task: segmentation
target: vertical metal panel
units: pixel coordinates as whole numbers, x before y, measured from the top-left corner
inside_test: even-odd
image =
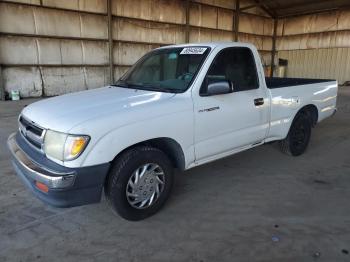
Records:
[[[87,89],[92,89],[97,87],[101,87],[107,85],[109,82],[109,68],[107,67],[85,67],[84,69],[83,67],[85,79],[85,84]]]
[[[44,67],[46,68],[42,68],[43,81],[45,85],[45,94],[49,96],[61,95],[61,94],[79,91],[87,89],[85,82],[83,68],[80,67],[64,68]]]
[[[106,14],[107,12],[107,1],[105,0],[79,0],[79,10],[84,11],[100,13],[102,13]]]
[[[36,33],[46,35],[74,36],[80,35],[81,29],[81,24],[80,18],[78,13],[71,13],[63,11],[51,10],[46,10],[41,8],[37,8],[25,7],[32,9],[34,17],[35,29]],[[21,19],[20,15],[17,19]]]
[[[106,0],[42,0],[42,5],[45,6],[61,8],[73,10],[85,11],[99,13],[106,13],[107,8],[106,5]]]
[[[34,34],[36,33],[33,13],[31,8],[21,6],[17,7],[14,5],[10,5],[6,3],[0,3],[0,32],[8,32],[19,33]]]
[[[344,9],[342,10],[338,10],[331,12],[327,12],[315,14],[299,16],[291,18],[280,19],[280,24],[278,32],[278,35],[285,35],[283,36],[291,35],[313,33],[320,33],[329,31],[346,30],[350,30],[350,9]]]
[[[264,36],[254,35],[243,33],[239,33],[238,38],[238,40],[242,42],[246,42],[254,44],[257,48],[259,50],[268,50],[268,51],[272,50],[272,38],[269,36]]]
[[[190,6],[190,15],[191,13],[190,20],[190,25],[198,26],[203,27],[213,28],[213,29],[217,28],[217,8],[215,7],[201,5],[192,3]]]
[[[210,29],[196,28],[191,28],[190,33],[190,42],[203,42],[222,41],[232,41],[233,39],[232,33],[228,31],[218,31]]]
[[[174,43],[185,43],[185,32],[181,26],[164,24],[146,21],[140,21],[132,19],[122,18],[117,19],[113,18],[113,39],[118,40],[131,41],[140,42],[159,43],[169,44]]]
[[[185,24],[186,14],[186,7],[184,1],[172,0],[146,0],[142,1],[138,0],[113,0],[112,9],[112,14],[124,17],[137,18],[152,21],[168,22],[170,23]]]
[[[97,41],[68,40],[60,39],[41,38],[12,36],[0,36],[0,62],[6,65],[16,65],[43,64],[41,65],[75,64],[104,65],[108,63],[108,46],[107,42]]]
[[[297,50],[283,51],[278,51],[278,58],[287,59],[288,61],[287,76],[290,77],[321,78],[330,79],[337,79],[339,83],[350,80],[350,48],[330,48],[326,49]]]
[[[29,38],[24,38],[10,37],[0,36],[0,63],[7,64],[18,64],[22,63],[26,64],[37,63],[37,51],[35,41],[35,39]]]
[[[108,37],[108,24],[107,17],[106,17],[99,15],[94,15],[81,13],[80,16],[80,23],[81,37],[94,38],[102,38],[107,39]],[[71,25],[67,25],[65,26],[69,26]]]
[[[62,53],[61,40],[56,40],[52,41],[51,39],[39,39],[31,38],[35,41],[37,52],[37,62],[33,63],[46,64],[59,64],[63,63],[63,57],[67,57],[65,54],[65,49]],[[68,45],[70,53],[72,54],[68,56],[68,60],[73,61],[78,65],[82,60],[82,53],[80,49],[81,45],[78,41],[74,41],[73,43]],[[81,52],[77,52],[78,49]],[[20,64],[22,63],[17,63]]]
[[[91,14],[49,9],[38,7],[22,5],[17,5],[0,2],[0,32],[8,33],[31,34],[56,36],[65,37],[75,37],[98,38],[102,38],[107,39],[107,20],[105,16],[95,14]]]
[[[12,2],[21,3],[29,4],[40,5],[40,1],[42,0],[12,0]]]
[[[90,41],[81,41],[83,60],[82,64],[85,64],[104,65],[108,63],[108,43],[106,42]]]
[[[123,76],[123,74],[125,74],[130,67],[120,66],[115,66],[114,69],[114,79],[116,79],[116,80]]]
[[[219,29],[228,30],[232,30],[233,28],[233,20],[234,12],[229,10],[226,10],[218,9],[218,27]]]
[[[241,32],[255,34],[272,36],[273,35],[274,25],[274,20],[270,18],[256,17],[258,16],[249,15],[240,13],[239,31]]]
[[[235,8],[234,1],[235,0],[191,0],[194,2],[205,4],[216,6],[224,8],[233,9]]]
[[[113,54],[114,59],[114,63],[120,65],[132,65],[141,57],[146,53],[155,48],[159,46],[142,44],[128,43],[115,43],[115,46]]]
[[[4,87],[6,91],[10,92],[13,90],[20,90],[21,97],[37,97],[42,95],[42,83],[39,72],[38,68],[34,67],[29,67],[13,68],[5,68],[1,71],[3,71],[3,75]]]
[[[108,1],[107,3],[108,21],[108,39],[109,61],[109,81],[111,85],[114,81],[114,72],[113,53],[113,49],[114,45],[113,44],[113,40],[112,17],[112,0],[106,0]]]
[[[328,32],[312,34],[308,34],[289,36],[278,37],[277,42],[277,50],[291,50],[306,49],[325,48],[346,47],[350,47],[350,30],[346,31]]]
[[[79,10],[79,0],[46,0],[42,0],[43,5],[48,6],[63,8],[68,9],[75,10]]]

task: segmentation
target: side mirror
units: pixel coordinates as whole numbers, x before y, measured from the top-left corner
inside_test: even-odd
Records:
[[[233,92],[233,88],[231,83],[228,81],[218,81],[220,82],[216,82],[208,84],[206,92],[206,93],[203,95],[208,96],[218,95],[231,93]]]

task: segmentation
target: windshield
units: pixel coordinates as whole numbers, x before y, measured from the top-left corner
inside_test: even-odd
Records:
[[[169,48],[156,50],[147,54],[137,62],[135,66],[130,69],[116,84],[117,85],[123,87],[164,92],[180,93],[186,91],[200,68],[210,49],[209,47],[184,47],[180,48]]]

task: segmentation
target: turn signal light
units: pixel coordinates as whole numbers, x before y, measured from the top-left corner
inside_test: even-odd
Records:
[[[79,156],[82,153],[86,146],[89,140],[89,137],[87,136],[81,136],[69,135],[67,138],[65,145],[64,159],[67,160],[72,160]]]
[[[40,182],[36,181],[35,184],[38,189],[43,192],[47,193],[49,190],[48,186],[47,186],[44,184]]]
[[[72,144],[71,150],[70,154],[72,155],[76,155],[80,153],[85,145],[86,141],[87,140],[82,137],[78,137],[80,138],[75,139],[73,143]]]

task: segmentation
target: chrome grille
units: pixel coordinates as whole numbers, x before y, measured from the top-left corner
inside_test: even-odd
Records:
[[[41,151],[43,151],[43,145],[44,141],[45,129],[42,128],[37,125],[33,122],[27,119],[26,119],[22,116],[20,116],[19,121],[19,130],[20,132],[24,138],[28,143],[28,144]]]

